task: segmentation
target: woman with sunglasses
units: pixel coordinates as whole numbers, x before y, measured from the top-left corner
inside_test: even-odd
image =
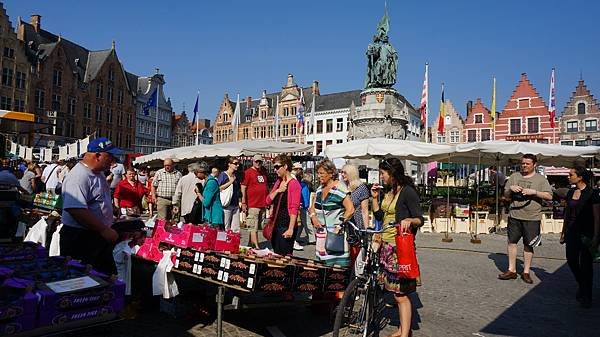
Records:
[[[571,169],[568,177],[569,181],[575,187],[568,191],[567,195],[563,226],[560,239],[561,244],[566,244],[566,256],[568,264],[579,286],[576,292],[576,299],[583,308],[590,308],[592,303],[593,273],[593,259],[591,251],[597,251],[600,240],[600,197],[589,182],[592,174],[583,167],[579,166]]]
[[[225,200],[220,200],[223,204],[224,220],[224,230],[231,230],[234,232],[240,232],[240,213],[239,202],[241,194],[239,181],[237,181],[235,174],[240,164],[238,159],[235,157],[229,157],[226,170],[221,173],[218,178],[220,192],[222,192],[231,187],[233,190],[228,205]]]
[[[381,186],[375,183],[371,189],[373,211],[375,219],[386,225],[391,222],[397,224],[397,229],[391,228],[382,233],[382,244],[380,248],[380,257],[383,268],[380,279],[385,289],[393,293],[399,309],[400,323],[399,330],[391,337],[407,337],[411,335],[412,304],[408,295],[416,290],[417,283],[415,279],[400,278],[395,243],[395,236],[398,231],[410,230],[414,235],[423,223],[422,211],[418,194],[414,186],[411,178],[405,175],[404,167],[398,158],[390,158],[380,162],[379,169],[381,179],[384,185],[384,192],[383,200],[380,206],[379,199]]]
[[[279,155],[273,159],[273,167],[278,178],[271,191],[266,198],[267,205],[275,205],[271,215],[275,217],[275,224],[271,241],[274,252],[281,255],[292,255],[296,234],[295,226],[296,227],[301,195],[301,186],[291,173],[292,167],[292,161],[287,155]]]
[[[325,230],[328,235],[333,235],[341,230],[341,222],[340,217],[346,220],[351,218],[355,211],[347,189],[335,179],[337,176],[337,169],[332,161],[325,159],[318,163],[316,167],[318,177],[320,185],[317,190],[315,200],[310,210],[310,218],[314,227],[321,233]],[[335,252],[325,249],[325,252],[317,250],[316,255],[318,259],[323,261],[328,264],[348,265],[350,261],[346,244],[343,253],[339,251]]]

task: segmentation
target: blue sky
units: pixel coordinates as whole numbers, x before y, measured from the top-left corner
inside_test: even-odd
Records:
[[[201,1],[115,0],[93,1],[69,0],[3,0],[14,26],[18,15],[27,21],[32,13],[42,14],[42,28],[94,50],[110,48],[112,39],[116,40],[118,55],[128,71],[141,75],[150,75],[157,66],[166,78],[165,94],[171,98],[175,110],[180,112],[185,101],[188,112],[192,110],[197,90],[200,90],[201,117],[213,119],[225,94],[258,97],[264,88],[269,92],[279,91],[289,73],[294,74],[296,82],[308,87],[317,79],[322,93],[362,89],[366,68],[365,50],[383,13],[384,1],[317,0],[297,1]],[[520,0],[486,1],[465,0],[453,1],[409,1],[389,0],[390,40],[398,52],[399,62],[396,88],[415,106],[419,104],[425,61],[430,63],[430,88],[431,121],[437,114],[441,82],[445,82],[445,98],[453,101],[457,110],[464,114],[466,101],[481,97],[488,108],[491,104],[492,78],[497,77],[497,110],[502,109],[524,71],[547,103],[551,68],[556,66],[557,111],[561,113],[582,72],[588,88],[600,98],[600,25],[597,21],[600,1],[565,0],[525,1]]]

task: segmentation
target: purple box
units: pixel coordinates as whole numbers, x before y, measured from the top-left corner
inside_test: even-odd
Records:
[[[12,319],[4,321],[0,321],[0,336],[11,335],[34,329],[36,326],[36,314],[22,315]]]
[[[48,256],[47,250],[39,244],[28,242],[24,242],[22,243],[12,243],[0,244],[0,264],[5,264],[3,263],[9,262],[27,260],[33,260],[39,258],[43,258]]]
[[[63,311],[53,310],[40,310],[38,322],[37,327],[56,326],[72,322],[80,321],[84,320],[102,318],[100,317],[113,315],[123,310],[125,303],[124,298],[117,298],[104,305]]]
[[[11,278],[4,281],[0,288],[0,321],[11,319],[24,315],[31,315],[37,313],[37,296],[32,292],[33,288],[33,282],[25,280]]]

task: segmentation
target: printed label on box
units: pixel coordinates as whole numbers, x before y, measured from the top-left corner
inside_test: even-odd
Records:
[[[195,254],[194,261],[197,261],[195,262],[199,261],[200,254],[198,253],[200,252],[196,252]]]
[[[231,261],[230,259],[226,259],[225,268],[225,269],[229,269],[230,267]]]
[[[62,293],[67,292],[89,288],[94,287],[99,285],[99,283],[88,276],[76,278],[60,281],[55,282],[47,283],[46,284],[51,290],[57,293]]]
[[[252,289],[253,287],[253,283],[254,281],[252,277],[250,277],[249,279],[248,277],[247,288],[248,288]]]
[[[194,233],[192,236],[192,242],[204,242],[205,233]]]
[[[225,267],[226,263],[226,258],[221,258],[220,263],[220,267],[223,268]]]
[[[201,274],[202,268],[203,266],[202,265],[198,265],[197,272],[197,274]]]
[[[199,262],[203,262],[204,258],[204,253],[200,253],[200,255]]]
[[[223,282],[227,282],[228,280],[228,274],[229,276],[228,272],[224,272],[223,275]]]
[[[196,264],[194,264],[192,269],[192,273],[197,273],[197,271],[198,265]]]
[[[253,262],[251,265],[250,263],[249,272],[250,274],[254,274],[256,270],[256,266]]]
[[[223,276],[223,272],[224,271],[220,270],[219,269],[217,279],[220,280],[222,280]]]

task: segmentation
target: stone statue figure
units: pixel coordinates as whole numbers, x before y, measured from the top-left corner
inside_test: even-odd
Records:
[[[367,52],[368,63],[367,76],[365,82],[365,88],[390,88],[396,83],[397,61],[397,52],[389,42],[388,38],[389,24],[387,10],[379,23],[376,33],[373,38],[373,42],[368,45]]]

